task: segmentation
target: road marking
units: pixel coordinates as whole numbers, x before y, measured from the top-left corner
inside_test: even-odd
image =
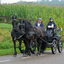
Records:
[[[23,57],[20,59],[28,59],[32,57],[30,57]]]
[[[49,54],[42,54],[39,56],[47,56]]]
[[[11,61],[9,60],[2,60],[4,61],[0,61],[0,63],[5,62]]]

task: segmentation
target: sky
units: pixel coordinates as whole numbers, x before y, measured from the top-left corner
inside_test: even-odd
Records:
[[[14,3],[20,1],[20,0],[3,0],[1,1],[2,5],[4,3]],[[22,0],[23,1],[31,2],[32,1],[38,1],[36,0]]]
[[[19,1],[21,0],[19,0],[1,0],[1,4],[5,3],[9,4],[7,3],[15,3]],[[22,0],[23,1],[31,2],[31,1],[35,2],[34,1],[36,2],[38,0]],[[52,0],[48,0],[50,1]]]
[[[1,0],[1,3],[12,3],[20,1],[21,0]]]

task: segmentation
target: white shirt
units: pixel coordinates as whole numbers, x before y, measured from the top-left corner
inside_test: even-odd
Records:
[[[40,26],[40,23],[38,21],[38,26]]]

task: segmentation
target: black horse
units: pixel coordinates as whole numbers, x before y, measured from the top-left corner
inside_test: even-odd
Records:
[[[12,24],[13,28],[11,34],[14,45],[14,55],[16,56],[17,55],[16,48],[16,40],[20,41],[19,42],[19,49],[21,53],[25,52],[22,50],[21,49],[21,44],[23,39],[24,33],[24,31],[22,30],[20,30],[17,20],[17,17],[12,17]]]
[[[25,26],[25,40],[27,44],[28,47],[26,49],[30,56],[30,51],[34,53],[35,52],[31,50],[32,45],[36,38],[37,43],[38,53],[36,54],[39,54],[44,51],[46,47],[46,43],[40,39],[40,36],[43,40],[45,36],[45,30],[40,27],[34,27],[29,21],[25,20],[21,21],[21,24],[23,24],[24,22]],[[36,46],[35,47],[36,49]]]

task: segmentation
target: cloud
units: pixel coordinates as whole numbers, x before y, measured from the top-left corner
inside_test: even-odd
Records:
[[[2,0],[1,3],[12,3],[20,1],[21,0]]]

